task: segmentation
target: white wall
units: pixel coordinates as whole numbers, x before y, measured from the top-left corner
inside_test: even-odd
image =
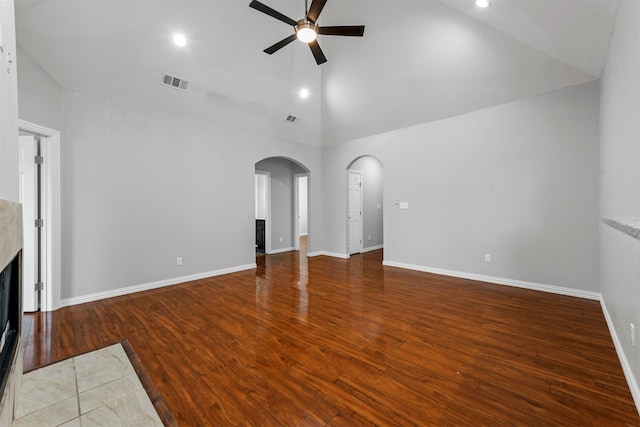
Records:
[[[371,156],[364,156],[355,160],[349,167],[349,169],[359,170],[362,174],[363,224],[363,250],[383,245],[383,173],[382,165],[379,160]],[[347,185],[345,178],[345,186]]]
[[[1,39],[4,52],[0,54],[0,198],[17,202],[19,198],[18,189],[18,108],[16,60],[16,46],[14,12],[14,0],[0,0],[0,11]]]
[[[622,1],[618,12],[616,25],[602,79],[600,145],[600,212],[602,217],[640,217],[640,96],[640,18],[640,2]],[[636,399],[640,398],[637,394],[637,384],[640,379],[640,347],[632,347],[628,328],[631,322],[640,328],[640,242],[602,223],[600,227],[601,292],[617,336],[632,371],[636,386]]]
[[[599,83],[588,83],[464,115],[328,147],[323,150],[323,186],[325,251],[346,253],[346,187],[344,183],[344,170],[354,158],[368,154],[377,157],[384,166],[384,256],[386,261],[598,292],[598,115]],[[410,210],[399,210],[393,202],[396,197],[409,203]],[[484,263],[485,253],[492,253],[493,263]]]

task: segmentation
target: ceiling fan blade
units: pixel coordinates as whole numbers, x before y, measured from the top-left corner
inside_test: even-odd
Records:
[[[327,1],[328,0],[313,0],[307,14],[307,19],[312,22],[315,23],[317,22],[319,16]]]
[[[294,34],[290,36],[271,46],[265,49],[264,52],[271,55],[285,46],[296,40],[297,36],[298,35]]]
[[[297,21],[294,20],[271,8],[260,2],[256,0],[253,0],[249,6],[270,16],[281,21],[293,26],[297,26]]]
[[[318,34],[325,35],[348,36],[354,36],[361,37],[363,36],[365,27],[362,25],[357,26],[338,26],[318,27]]]
[[[327,59],[323,53],[316,39],[308,44],[312,52],[317,63],[317,65],[320,65],[328,61],[327,60]]]

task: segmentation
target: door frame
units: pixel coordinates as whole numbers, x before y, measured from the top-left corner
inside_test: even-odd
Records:
[[[299,179],[303,177],[307,177],[307,228],[308,226],[308,210],[309,196],[308,198],[309,188],[308,173],[298,173],[293,175],[293,194],[294,200],[293,204],[294,208],[293,218],[294,220],[293,234],[294,246],[294,250],[299,251],[300,247],[299,224]]]
[[[262,171],[255,169],[255,175],[262,175],[266,176],[265,196],[266,200],[266,210],[267,212],[265,220],[265,254],[271,254],[271,172],[267,171]],[[254,229],[255,227],[255,219],[254,221]]]
[[[44,290],[41,295],[41,311],[53,311],[59,308],[60,303],[61,269],[61,155],[60,132],[52,129],[19,119],[18,124],[19,131],[39,136],[41,140],[41,153],[45,160],[41,168],[42,192],[41,196],[42,216],[44,223],[42,234],[43,240],[42,245],[43,277],[45,285]]]
[[[346,252],[348,256],[359,253],[362,253],[364,244],[363,229],[364,216],[363,207],[363,171],[358,169],[347,169],[346,177],[346,181],[347,212],[347,216],[346,227],[347,231]],[[350,231],[349,216],[349,205],[350,201],[349,194],[349,174],[352,173],[360,175],[360,191],[359,206],[361,214],[359,224],[359,234],[361,238],[360,247],[360,252],[351,252],[349,245],[350,236],[349,235]]]

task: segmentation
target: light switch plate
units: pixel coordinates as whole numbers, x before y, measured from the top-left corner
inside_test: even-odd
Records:
[[[399,208],[404,210],[409,209],[409,203],[407,202],[400,202],[399,204]]]

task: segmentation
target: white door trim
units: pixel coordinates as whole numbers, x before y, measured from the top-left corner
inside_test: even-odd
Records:
[[[60,132],[55,130],[18,119],[18,130],[41,136],[41,152],[46,161],[42,166],[42,212],[44,221],[43,234],[44,240],[43,249],[45,290],[42,295],[42,311],[52,311],[60,308],[61,264],[61,155]]]
[[[300,213],[299,210],[299,179],[303,177],[308,177],[308,175],[305,171],[305,173],[298,173],[293,175],[293,179],[294,207],[294,215],[293,217],[294,221],[293,234],[294,246],[294,250],[299,250],[300,248],[299,218]],[[308,202],[308,183],[307,185],[307,204]],[[308,213],[308,206],[307,211]]]
[[[346,174],[347,192],[347,233],[346,252],[349,256],[352,254],[361,253],[363,248],[363,218],[364,220],[363,211],[363,171],[355,169],[348,169]],[[349,217],[350,213],[349,208],[350,208],[349,185],[349,175],[351,173],[360,175],[360,190],[359,207],[360,213],[359,228],[358,232],[361,239],[359,246],[360,250],[353,250],[349,246],[350,232],[350,228]]]
[[[260,175],[266,176],[266,210],[267,212],[265,220],[265,254],[271,254],[271,172],[267,171],[263,171],[255,170],[255,174]]]

